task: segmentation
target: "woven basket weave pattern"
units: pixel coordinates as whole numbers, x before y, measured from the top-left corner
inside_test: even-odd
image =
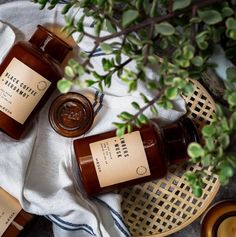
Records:
[[[165,178],[123,189],[120,192],[123,197],[122,208],[125,221],[132,236],[154,236],[159,237],[166,236],[183,228],[199,217],[212,201],[216,194],[219,188],[219,182],[217,178],[212,176],[208,170],[208,176],[204,179],[205,185],[204,192],[201,198],[197,198],[192,194],[191,189],[184,177],[184,173],[188,171],[195,171],[201,168],[197,165],[185,165],[179,166],[171,166],[168,173]],[[194,93],[190,96],[183,96],[186,103],[188,112],[187,116],[194,120],[199,130],[212,119],[212,115],[215,110],[215,105],[213,100],[204,88],[196,81],[191,81],[195,87]]]

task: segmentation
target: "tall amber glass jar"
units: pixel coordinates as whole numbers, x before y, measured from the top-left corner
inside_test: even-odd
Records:
[[[72,48],[61,39],[42,26],[39,25],[37,29],[29,41],[21,41],[15,44],[9,52],[0,66],[0,129],[13,138],[17,139],[21,138],[33,117],[46,102],[56,87],[57,82],[62,76],[62,70],[60,65],[68,53]]]
[[[112,131],[83,138],[74,141],[74,148],[80,172],[80,176],[85,190],[88,195],[92,195],[106,192],[132,185],[160,178],[166,175],[168,165],[179,163],[188,159],[187,152],[187,148],[188,144],[198,140],[198,135],[195,126],[191,120],[186,117],[174,123],[164,127],[160,127],[154,119],[150,124],[145,125],[131,133],[120,137],[115,137],[115,131]]]

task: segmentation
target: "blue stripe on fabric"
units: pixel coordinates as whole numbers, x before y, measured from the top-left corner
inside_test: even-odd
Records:
[[[96,200],[109,209],[119,220],[124,226],[128,229],[126,224],[123,219],[121,215],[115,210],[105,202],[102,200],[96,197],[94,199]],[[113,219],[115,222],[115,223],[117,226],[126,237],[130,237],[131,236],[130,233],[129,233],[124,229],[113,215],[112,214]]]
[[[65,4],[70,2],[65,0],[64,0],[60,0],[59,3],[61,4]]]
[[[94,53],[102,52],[102,49],[100,48],[96,48],[95,52]],[[89,54],[89,53],[93,52],[91,51],[84,50],[84,52]]]
[[[100,92],[96,90],[94,98],[94,102],[92,106],[93,106],[94,109],[97,104],[97,100],[99,93]]]
[[[92,55],[92,57],[95,57],[107,55],[105,53],[101,52],[102,53],[97,53]]]
[[[47,215],[46,217],[51,221],[57,225],[61,228],[65,230],[70,231],[83,230],[90,234],[90,235],[95,236],[96,236],[96,235],[93,230],[92,227],[86,224],[76,224],[65,221],[61,219],[55,215]],[[52,219],[55,218],[55,220]],[[66,225],[68,226],[65,226]]]
[[[103,106],[102,101],[103,103],[104,95],[105,94],[101,94],[99,102],[99,104],[98,108],[94,111],[95,117],[99,111],[100,111]]]
[[[97,48],[93,54],[92,57],[102,56],[106,55],[102,50],[101,48]],[[89,54],[93,51],[88,51],[84,50],[85,53]]]

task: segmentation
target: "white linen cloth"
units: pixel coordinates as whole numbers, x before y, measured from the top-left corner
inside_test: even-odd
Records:
[[[104,237],[109,236],[113,237],[130,236],[128,231],[122,218],[120,207],[121,198],[119,195],[112,193],[101,195],[91,199],[87,198],[80,183],[78,170],[72,145],[73,139],[63,137],[57,134],[51,127],[48,121],[48,110],[52,101],[59,92],[55,92],[36,118],[34,120],[28,133],[22,140],[18,141],[13,140],[3,133],[0,133],[0,185],[7,191],[19,200],[24,210],[39,215],[44,215],[53,222],[53,228],[55,237],[78,237],[99,236]],[[85,136],[99,133],[113,129],[112,122],[117,121],[116,116],[123,111],[135,112],[131,105],[132,101],[142,102],[138,92],[131,94],[127,93],[127,87],[118,81],[115,81],[113,86],[102,94],[92,88],[78,91],[87,96],[93,104],[96,115],[95,120],[90,131],[85,134]],[[0,21],[4,22],[11,26],[16,34],[16,40],[29,39],[38,24],[64,24],[64,20],[60,13],[60,6],[51,11],[46,10],[40,11],[39,6],[27,1],[21,1],[8,4],[1,5],[0,10]],[[170,122],[175,120],[182,116],[186,111],[183,99],[179,98],[175,102],[175,108],[169,112],[160,108],[159,113],[160,122]],[[93,58],[96,68],[98,71],[102,55]],[[139,87],[139,92],[144,92],[149,96],[143,87]],[[86,51],[86,41],[81,47]],[[4,50],[0,44],[1,52]]]

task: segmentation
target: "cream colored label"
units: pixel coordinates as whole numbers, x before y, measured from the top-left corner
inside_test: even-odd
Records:
[[[50,86],[51,82],[46,79],[26,65],[14,57],[3,73],[0,77],[0,110],[18,122],[23,124],[40,100]]]
[[[4,235],[3,234],[11,223],[12,223],[14,219],[21,210],[22,209],[18,201],[17,200],[2,189],[0,187],[0,236]]]
[[[119,137],[115,137],[103,140],[96,142],[90,144],[90,148],[95,166],[100,185],[100,187],[104,187],[115,184],[131,180],[150,175],[150,171],[146,156],[139,130],[126,135]]]

